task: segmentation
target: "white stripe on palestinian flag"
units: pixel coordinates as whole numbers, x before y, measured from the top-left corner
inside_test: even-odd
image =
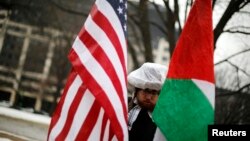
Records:
[[[192,81],[196,84],[199,89],[200,87],[200,89],[207,98],[208,99],[210,103],[214,110],[215,106],[215,84],[207,81],[195,79],[192,79]]]

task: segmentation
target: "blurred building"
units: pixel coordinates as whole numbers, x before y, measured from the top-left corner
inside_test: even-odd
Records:
[[[169,44],[164,38],[160,38],[159,42],[158,43],[158,47],[153,49],[153,53],[154,59],[155,62],[163,65],[168,65],[170,60],[170,57]]]
[[[66,42],[67,37],[71,38],[73,35],[66,35],[58,30],[51,28],[43,28],[42,30],[38,27],[17,22],[10,19],[11,11],[5,10],[0,10],[0,47],[0,86],[1,100],[7,101],[10,106],[17,106],[34,108],[34,110],[38,112],[43,111],[48,111],[49,103],[53,102],[55,97],[54,95],[57,91],[57,85],[58,81],[63,81],[64,78],[57,78],[60,77],[66,77],[64,76],[58,76],[59,67],[65,67],[60,69],[70,70],[66,66],[62,66],[63,63],[67,61],[65,55],[58,51],[58,47],[61,50],[69,47],[67,40]],[[58,54],[61,59],[58,59]]]

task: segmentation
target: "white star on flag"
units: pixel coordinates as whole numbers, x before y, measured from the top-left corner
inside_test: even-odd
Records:
[[[123,9],[119,6],[117,10],[118,10],[119,14],[122,14]]]

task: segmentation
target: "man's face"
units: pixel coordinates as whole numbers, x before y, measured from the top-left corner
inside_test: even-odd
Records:
[[[137,92],[137,99],[138,103],[141,108],[144,108],[152,112],[158,99],[159,91],[147,89],[143,90],[144,89],[139,89]]]

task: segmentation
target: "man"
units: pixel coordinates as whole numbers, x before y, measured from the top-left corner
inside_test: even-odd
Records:
[[[134,91],[130,107],[128,122],[129,132],[129,140],[132,141],[156,141],[165,140],[165,139],[160,131],[152,120],[152,118],[151,114],[153,110],[158,99],[159,94],[166,75],[167,69],[165,66],[159,64],[153,63],[144,63],[140,68],[132,72],[128,75],[128,82],[134,89]]]

